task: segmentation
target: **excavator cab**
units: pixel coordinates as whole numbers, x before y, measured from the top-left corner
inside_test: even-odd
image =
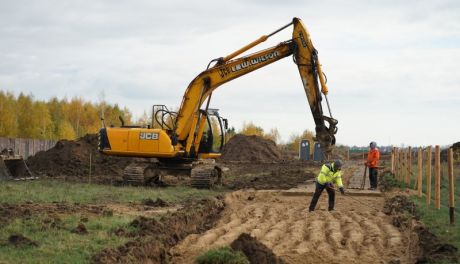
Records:
[[[219,114],[218,109],[208,109],[206,115],[205,115],[207,119],[203,134],[200,143],[198,154],[211,153],[221,153],[225,140],[226,131],[228,128],[228,119],[222,118]]]

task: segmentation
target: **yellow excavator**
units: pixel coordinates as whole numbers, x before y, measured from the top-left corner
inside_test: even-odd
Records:
[[[108,155],[137,157],[144,158],[155,158],[156,162],[134,163],[125,169],[124,178],[127,182],[136,182],[145,184],[158,182],[161,178],[162,172],[166,170],[182,170],[191,173],[191,184],[195,187],[209,187],[221,174],[219,167],[215,166],[211,160],[219,157],[222,149],[227,121],[219,115],[218,110],[209,108],[211,97],[215,89],[225,83],[273,63],[281,59],[292,55],[294,63],[298,66],[301,79],[316,126],[316,137],[325,153],[329,154],[335,142],[335,135],[337,131],[337,121],[332,116],[327,98],[328,90],[326,84],[326,78],[322,71],[317,51],[314,47],[307,29],[299,18],[293,18],[292,22],[282,27],[268,35],[264,35],[236,51],[226,56],[211,60],[207,68],[192,80],[185,92],[180,108],[176,112],[168,110],[165,105],[155,105],[153,109],[152,124],[146,127],[125,126],[123,120],[121,127],[103,127],[99,133],[99,150]],[[292,38],[277,45],[242,57],[237,57],[244,52],[265,41],[272,36],[292,25],[293,27]],[[324,115],[322,107],[322,97],[321,92],[324,96],[329,110],[329,116]]]

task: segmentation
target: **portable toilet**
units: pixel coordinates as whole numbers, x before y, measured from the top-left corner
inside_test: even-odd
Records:
[[[302,160],[310,160],[310,142],[306,139],[304,139],[300,141],[299,152],[299,159]]]

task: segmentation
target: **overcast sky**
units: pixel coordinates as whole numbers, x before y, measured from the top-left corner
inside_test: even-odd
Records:
[[[154,104],[163,104],[173,107],[179,106],[184,92],[191,80],[205,68],[211,59],[227,55],[262,35],[267,34],[288,23],[295,17],[302,18],[309,31],[328,79],[329,97],[333,116],[339,120],[337,142],[350,145],[366,145],[372,140],[380,144],[411,145],[444,144],[460,141],[460,1],[303,1],[299,0],[171,1],[154,0],[134,1],[107,0],[103,1],[42,1],[0,0],[0,90],[31,93],[38,99],[46,100],[53,96],[70,98],[76,96],[96,102],[103,91],[106,101],[128,107],[137,118]],[[299,133],[305,129],[314,130],[314,124],[296,66],[290,57],[221,86],[213,95],[212,107],[220,109],[222,115],[228,118],[231,125],[239,129],[245,121],[251,121],[267,130],[277,126],[284,141],[293,133]],[[274,45],[291,37],[291,27],[254,49],[254,51]]]

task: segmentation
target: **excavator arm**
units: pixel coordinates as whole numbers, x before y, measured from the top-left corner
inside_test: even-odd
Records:
[[[294,60],[298,67],[301,79],[316,126],[316,136],[326,154],[330,153],[331,146],[335,144],[335,135],[337,131],[337,121],[332,116],[329,108],[329,116],[324,115],[322,107],[322,94],[327,98],[328,91],[317,52],[313,45],[308,32],[300,19],[294,18],[292,22],[272,33],[264,36],[227,56],[213,60],[215,64],[198,75],[189,85],[186,91],[177,115],[173,134],[185,148],[185,152],[193,156],[197,149],[202,135],[205,117],[213,91],[221,85],[234,79],[275,62],[281,59],[292,55]],[[292,38],[273,47],[234,59],[239,55],[259,44],[290,25],[294,27]],[[205,110],[201,109],[202,104],[206,104]]]

